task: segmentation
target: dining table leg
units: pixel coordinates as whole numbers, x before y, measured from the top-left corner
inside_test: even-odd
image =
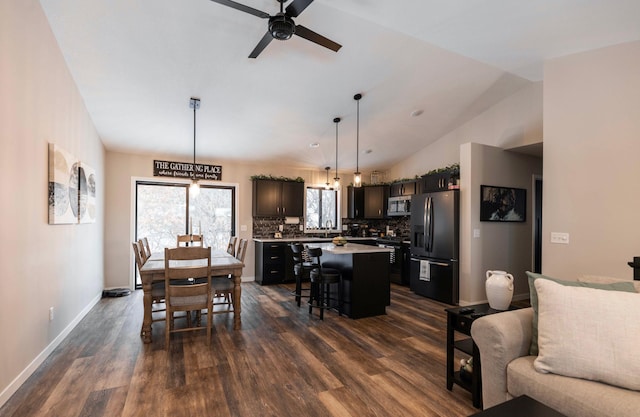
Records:
[[[143,296],[143,304],[144,308],[143,317],[143,322],[141,334],[143,338],[143,342],[147,344],[151,343],[152,319],[152,278],[146,279],[143,277],[141,277],[142,282]]]
[[[233,274],[234,286],[233,303],[234,301],[234,330],[237,330],[241,328],[241,273],[239,274]]]

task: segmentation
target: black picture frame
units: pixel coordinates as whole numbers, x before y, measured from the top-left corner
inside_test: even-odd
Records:
[[[526,189],[486,185],[481,185],[481,190],[480,221],[499,222],[526,222]]]

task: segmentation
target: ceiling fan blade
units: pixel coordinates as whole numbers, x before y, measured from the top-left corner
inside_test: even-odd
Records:
[[[268,30],[266,33],[260,41],[256,46],[249,56],[249,58],[257,58],[257,57],[266,47],[271,41],[274,38]]]
[[[286,11],[286,15],[290,16],[291,17],[296,17],[310,5],[313,1],[314,0],[295,0],[290,4],[288,5],[285,11]]]
[[[343,46],[305,27],[300,25],[296,25],[296,29],[295,34],[303,38],[322,46],[332,50],[336,52]]]
[[[233,8],[253,15],[262,18],[266,18],[266,19],[270,18],[270,15],[266,13],[248,6],[241,4],[231,0],[211,0],[211,1]]]

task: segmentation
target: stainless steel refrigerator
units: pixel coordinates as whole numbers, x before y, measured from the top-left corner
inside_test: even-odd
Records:
[[[411,245],[410,287],[413,292],[448,304],[457,305],[459,300],[459,190],[450,190],[416,195],[412,196],[410,225]]]

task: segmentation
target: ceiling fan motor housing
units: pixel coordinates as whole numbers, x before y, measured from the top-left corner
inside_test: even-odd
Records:
[[[287,40],[291,38],[295,32],[295,25],[294,20],[287,16],[283,13],[278,13],[277,15],[273,16],[269,19],[269,31],[273,37],[278,40]]]

